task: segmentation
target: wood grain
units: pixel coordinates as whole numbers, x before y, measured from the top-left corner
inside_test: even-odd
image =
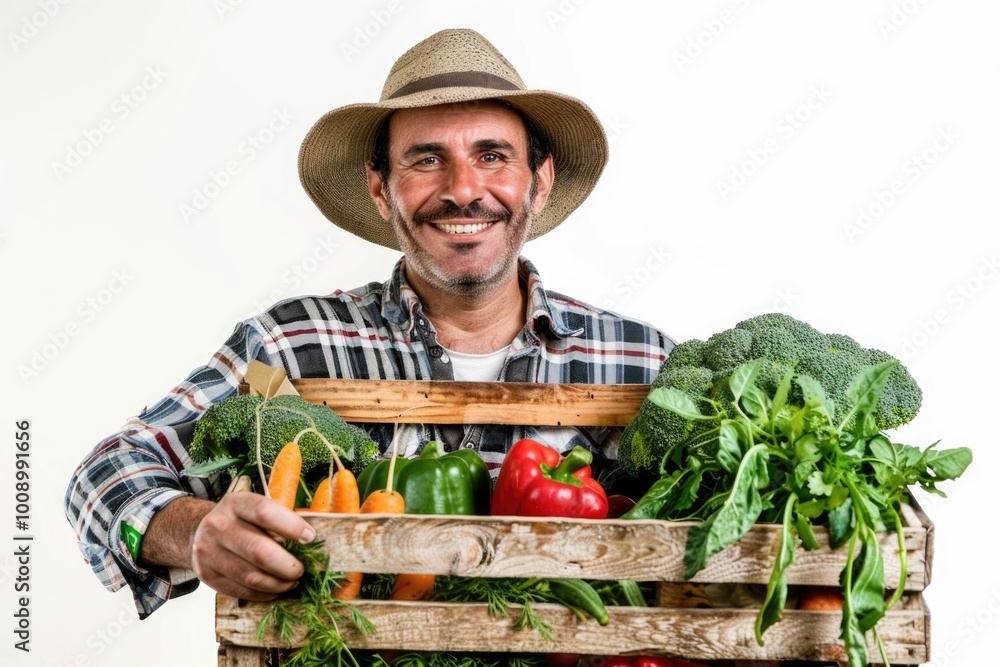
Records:
[[[374,623],[377,633],[362,637],[346,623],[340,624],[344,638],[351,648],[459,651],[569,652],[602,655],[638,653],[681,656],[695,660],[743,659],[748,660],[796,659],[834,661],[843,656],[839,612],[787,610],[782,621],[767,631],[763,648],[757,645],[754,635],[755,609],[695,609],[610,607],[608,625],[601,626],[591,619],[581,622],[561,605],[537,604],[532,607],[553,629],[553,640],[548,641],[532,630],[512,631],[510,625],[520,612],[516,606],[510,609],[507,617],[492,617],[484,604],[359,601],[351,602]],[[920,664],[928,659],[926,648],[927,610],[921,606],[890,611],[877,626],[892,664]],[[256,639],[257,624],[269,605],[265,603],[249,603],[218,596],[216,631],[221,639],[243,646],[299,646],[304,638],[300,631],[287,643],[270,634]],[[869,654],[877,664],[878,651],[870,648]]]
[[[327,547],[333,568],[345,571],[426,573],[484,577],[576,577],[594,579],[632,579],[648,581],[684,582],[683,557],[687,531],[695,522],[558,519],[534,519],[518,517],[478,517],[391,515],[335,516],[303,512]],[[780,526],[760,524],[753,526],[744,538],[710,558],[705,569],[690,580],[694,582],[768,583],[780,537]],[[820,548],[812,551],[798,549],[787,576],[790,584],[838,585],[847,549],[830,550],[825,529],[815,529]],[[904,586],[908,590],[922,590],[926,583],[926,529],[920,526],[904,528],[908,572]],[[895,533],[879,535],[884,557],[887,588],[897,588],[900,573]]]
[[[649,385],[606,385],[394,380],[354,380],[316,378],[292,380],[292,386],[310,403],[325,403],[340,417],[349,422],[425,423],[444,424],[511,424],[524,425],[625,426],[633,419],[649,391]]]

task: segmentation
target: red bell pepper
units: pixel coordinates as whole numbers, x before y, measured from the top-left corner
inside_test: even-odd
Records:
[[[706,665],[689,661],[662,656],[652,655],[639,655],[637,656],[608,656],[604,658],[602,667],[707,667]]]
[[[504,515],[605,519],[608,513],[608,501],[604,489],[591,476],[592,453],[578,445],[562,459],[557,450],[529,439],[522,439],[511,447],[501,466],[492,497],[491,515]]]

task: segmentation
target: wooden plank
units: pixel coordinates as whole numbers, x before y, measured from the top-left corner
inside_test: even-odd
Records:
[[[218,667],[265,667],[265,655],[266,649],[255,647],[251,647],[237,646],[232,644],[224,643],[220,645],[218,655]]]
[[[322,378],[292,379],[292,385],[309,402],[326,404],[345,421],[363,423],[375,422],[398,423],[552,425],[593,426],[625,426],[633,419],[649,391],[649,385],[616,385],[388,380],[350,380]]]
[[[513,607],[506,618],[491,617],[485,604],[358,601],[351,602],[376,626],[376,634],[361,636],[345,622],[339,626],[348,645],[354,648],[427,651],[568,652],[598,655],[627,654],[657,654],[678,656],[696,660],[780,660],[787,659],[835,661],[844,654],[840,639],[840,612],[787,610],[782,621],[767,631],[763,648],[757,645],[754,635],[755,609],[695,609],[610,607],[608,625],[601,626],[591,619],[584,622],[560,605],[537,604],[532,607],[553,629],[553,640],[548,641],[532,630],[512,631],[510,625],[520,612]],[[891,664],[921,664],[928,659],[925,642],[927,617],[923,609],[890,610],[877,626]],[[304,638],[302,629],[287,643],[268,633],[260,641],[256,637],[257,624],[269,605],[250,602],[229,606],[229,613],[217,615],[217,632],[223,640],[245,646],[299,646]],[[880,660],[874,646],[869,653],[874,664]]]
[[[331,558],[331,567],[345,571],[426,573],[484,577],[575,577],[612,580],[621,579],[683,582],[683,556],[687,531],[695,522],[558,519],[537,519],[518,517],[479,517],[392,515],[341,515],[303,513],[324,541]],[[768,583],[780,537],[780,525],[757,524],[739,541],[710,558],[705,569],[690,580],[696,582]],[[824,527],[815,531],[820,548],[809,552],[799,548],[787,576],[790,584],[839,585],[839,574],[846,560],[846,547],[831,551]],[[908,568],[905,589],[922,590],[925,585],[924,548],[926,532],[922,527],[904,528]],[[899,571],[895,534],[879,535],[884,557],[887,588],[898,587]]]

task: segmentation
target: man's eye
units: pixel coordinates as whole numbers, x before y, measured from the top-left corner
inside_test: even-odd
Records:
[[[501,157],[497,154],[493,153],[487,153],[482,156],[482,159],[486,162],[490,163],[494,163],[500,161]]]
[[[427,156],[419,161],[418,164],[427,165],[432,165],[437,163],[437,158],[433,156]]]

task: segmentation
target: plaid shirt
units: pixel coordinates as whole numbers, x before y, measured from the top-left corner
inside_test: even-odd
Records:
[[[208,480],[178,476],[192,462],[187,452],[195,422],[207,407],[236,393],[251,359],[284,368],[290,378],[327,377],[366,379],[454,379],[447,351],[438,344],[435,332],[405,278],[401,259],[388,282],[322,297],[302,297],[281,301],[264,313],[240,323],[231,336],[207,364],[196,369],[165,398],[126,423],[122,430],[98,444],[75,471],[65,497],[66,513],[79,538],[81,551],[104,586],[113,591],[129,584],[142,619],[169,599],[193,590],[198,584],[193,572],[143,566],[132,555],[153,514],[180,495],[216,498],[224,491],[220,477]],[[613,384],[650,383],[674,343],[667,335],[649,326],[544,290],[533,265],[522,257],[518,274],[529,295],[526,325],[511,345],[498,381]],[[565,451],[580,443],[595,452],[598,464],[614,458],[621,429],[416,425],[401,429],[399,446],[412,456],[430,439],[440,439],[448,449],[463,446],[477,449],[495,473],[508,447],[521,437],[532,437]],[[392,437],[391,425],[365,425],[385,451]]]

